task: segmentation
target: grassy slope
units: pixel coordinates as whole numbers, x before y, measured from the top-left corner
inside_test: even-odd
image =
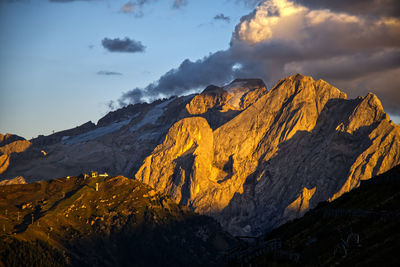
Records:
[[[3,263],[8,260],[5,251],[12,245],[20,247],[18,254],[22,254],[29,250],[36,250],[40,253],[48,246],[48,261],[56,262],[62,254],[63,264],[119,266],[130,265],[156,265],[163,264],[186,265],[217,264],[217,253],[227,248],[232,240],[221,230],[219,225],[209,217],[196,215],[186,208],[176,204],[167,196],[157,193],[148,186],[136,181],[122,177],[81,179],[75,177],[68,179],[64,178],[55,180],[24,185],[0,186],[0,237],[2,241],[0,248],[0,255]],[[99,191],[94,190],[99,183]],[[26,243],[21,241],[35,241]],[[31,259],[35,262],[39,259]]]

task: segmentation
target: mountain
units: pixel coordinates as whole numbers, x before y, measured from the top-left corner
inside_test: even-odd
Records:
[[[26,151],[31,145],[31,143],[23,138],[19,136],[10,134],[0,134],[0,175],[5,172],[8,168],[10,164],[10,158],[13,153],[20,153]]]
[[[4,185],[19,184],[26,184],[26,180],[21,176],[18,176],[12,179],[5,179],[1,181],[0,182],[0,186]]]
[[[169,130],[162,144],[156,147],[136,174],[136,178],[173,197],[180,203],[188,205],[198,212],[213,215],[232,233],[244,235],[258,235],[275,227],[290,219],[301,216],[307,210],[322,201],[335,198],[357,186],[360,181],[387,170],[400,162],[400,128],[392,122],[384,112],[380,102],[375,95],[369,94],[365,97],[347,101],[345,94],[322,80],[315,81],[310,77],[295,75],[278,82],[268,93],[260,87],[257,98],[249,106],[225,123],[214,129],[208,124],[207,117],[200,116],[185,118],[174,124]]]
[[[169,195],[178,203],[186,205],[196,212],[213,216],[233,235],[260,235],[294,218],[299,217],[322,201],[334,199],[358,186],[362,181],[384,172],[400,163],[400,127],[392,122],[376,96],[372,94],[348,100],[346,94],[324,81],[297,74],[281,80],[269,91],[262,81],[257,79],[238,79],[223,87],[210,85],[200,94],[172,98],[128,106],[109,113],[95,125],[90,122],[76,128],[31,140],[32,145],[24,152],[10,156],[10,166],[1,178],[8,179],[23,175],[27,182],[79,174],[93,170],[103,171],[135,178],[153,187],[159,192]]]
[[[338,266],[399,266],[400,262],[398,251],[400,244],[400,232],[398,228],[400,220],[400,164],[389,171],[366,181],[362,181],[360,186],[331,202],[322,202],[314,209],[306,213],[304,217],[289,222],[268,233],[263,239],[253,243],[248,247],[237,248],[235,252],[231,254],[229,266]]]
[[[195,214],[186,207],[177,204],[168,196],[158,193],[148,186],[138,181],[119,176],[115,177],[69,177],[21,185],[0,186],[0,266],[63,266],[67,265],[78,266],[189,266],[219,265],[222,259],[223,252],[236,244],[235,240],[221,229],[220,225],[212,218]]]

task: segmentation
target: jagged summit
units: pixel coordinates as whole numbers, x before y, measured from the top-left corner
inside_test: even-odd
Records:
[[[4,146],[13,142],[21,140],[24,140],[24,138],[17,135],[15,135],[8,133],[4,134],[4,135],[0,133],[0,146]]]
[[[227,229],[238,234],[257,234],[276,226],[289,219],[300,215],[320,201],[336,197],[356,186],[360,179],[365,179],[386,170],[399,162],[400,140],[399,128],[390,122],[386,116],[380,116],[375,107],[372,94],[360,100],[346,100],[347,96],[336,88],[321,80],[315,81],[310,76],[294,75],[280,81],[268,92],[262,94],[243,111],[215,129],[200,120],[193,121],[200,132],[213,130],[206,142],[200,141],[198,135],[185,135],[180,132],[172,131],[168,132],[164,142],[147,158],[136,176],[137,179],[145,181],[159,190],[173,195],[176,200],[191,206],[200,213],[214,214]],[[363,131],[350,132],[362,126]],[[171,153],[171,149],[181,152],[179,154]],[[371,170],[368,166],[375,166]]]
[[[230,110],[242,110],[246,108],[259,97],[268,91],[263,81],[259,79],[236,79],[226,86],[220,87],[213,85],[208,86],[202,93],[195,96],[193,98],[186,106],[187,111],[192,115],[198,115],[206,113],[210,109],[218,110],[221,112],[226,112]]]
[[[194,211],[212,215],[219,220],[226,229],[237,234],[260,234],[290,219],[301,215],[320,201],[334,199],[358,185],[360,181],[381,173],[400,163],[400,127],[391,122],[377,97],[372,94],[355,99],[347,99],[347,95],[323,80],[315,81],[312,77],[296,74],[282,79],[269,91],[260,79],[237,79],[225,86],[208,86],[202,93],[183,97],[173,97],[148,104],[137,104],[109,113],[95,125],[67,135],[59,134],[56,141],[35,143],[25,152],[16,155],[2,178],[22,176],[29,181],[60,176],[75,175],[93,170],[130,175],[173,197],[177,202],[190,206]],[[39,152],[46,151],[46,157]]]
[[[237,79],[227,85],[220,87],[213,85],[209,86],[200,94],[194,96],[186,106],[186,110],[189,116],[200,116],[206,118],[212,129],[216,129],[239,114],[253,103],[268,91],[263,81],[259,79]]]

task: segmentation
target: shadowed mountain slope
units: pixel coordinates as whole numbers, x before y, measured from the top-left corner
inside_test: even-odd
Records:
[[[322,202],[314,209],[307,213],[303,217],[284,224],[266,235],[263,242],[254,243],[247,248],[239,248],[236,253],[230,254],[231,266],[272,266],[399,266],[400,262],[398,251],[400,247],[400,232],[398,228],[400,221],[400,164],[389,171],[366,181],[362,181],[360,187],[344,194],[333,202]]]

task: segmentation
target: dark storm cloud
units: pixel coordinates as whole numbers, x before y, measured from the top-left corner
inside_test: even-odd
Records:
[[[381,16],[389,16],[400,17],[400,0],[350,0],[352,1],[344,0],[294,0],[298,3],[312,9],[329,9],[336,12],[344,12],[356,15]]]
[[[174,0],[172,4],[172,8],[175,9],[179,9],[187,5],[188,3],[188,1],[186,0]]]
[[[146,5],[157,2],[159,0],[134,0],[136,1],[131,1],[127,2],[120,8],[119,12],[122,13],[127,14],[131,14],[138,18],[143,16],[144,14],[143,10]],[[179,9],[187,5],[188,4],[187,0],[173,0],[171,8],[175,9]]]
[[[227,51],[220,51],[202,59],[194,62],[187,59],[181,63],[177,69],[173,69],[164,74],[159,80],[149,85],[145,88],[136,88],[124,94],[119,100],[120,105],[124,105],[131,103],[142,102],[146,98],[151,100],[163,96],[180,95],[190,90],[204,87],[212,83],[219,84],[232,79],[232,67],[234,63],[229,56]]]
[[[145,51],[145,47],[140,41],[136,41],[127,37],[124,39],[114,38],[116,39],[105,38],[102,40],[102,44],[104,48],[111,52],[121,52],[132,53],[143,52]]]
[[[305,60],[301,62],[286,65],[287,70],[291,70],[293,72],[298,72],[297,70],[301,71],[305,74],[312,74],[319,77],[324,77],[328,79],[339,80],[349,80],[374,73],[387,71],[398,67],[400,63],[400,49],[389,49],[387,50],[371,52],[364,52],[352,55],[340,56],[327,59],[313,60],[309,61]]]
[[[98,71],[97,74],[100,75],[110,76],[117,75],[122,75],[122,73],[110,71],[106,71],[102,70],[103,71]]]
[[[351,91],[348,91],[351,97],[355,97],[359,95],[365,96],[367,92],[371,91],[377,95],[381,101],[386,112],[389,112],[396,115],[400,115],[399,101],[400,99],[400,90],[399,86],[400,82],[400,67],[377,73],[370,73],[367,75],[359,77],[353,79],[341,80],[336,80],[332,81],[336,87],[343,89],[347,88],[351,88]]]
[[[230,18],[229,16],[225,16],[223,13],[219,13],[221,14],[216,14],[218,15],[214,16],[214,20],[220,20],[224,21],[228,23],[230,22]]]
[[[134,103],[148,99],[185,93],[197,88],[203,88],[210,84],[222,85],[234,78],[262,78],[270,87],[282,77],[296,73],[300,73],[323,79],[342,89],[352,97],[359,95],[366,95],[370,90],[383,100],[383,106],[393,113],[400,113],[400,20],[393,18],[388,19],[377,16],[351,15],[318,8],[306,8],[284,0],[268,0],[259,5],[256,10],[243,17],[233,33],[230,46],[227,50],[218,52],[194,62],[186,60],[176,69],[171,70],[165,74],[156,82],[149,85],[145,88],[137,88],[123,95],[119,101],[120,104]],[[396,7],[392,0],[392,9]]]

